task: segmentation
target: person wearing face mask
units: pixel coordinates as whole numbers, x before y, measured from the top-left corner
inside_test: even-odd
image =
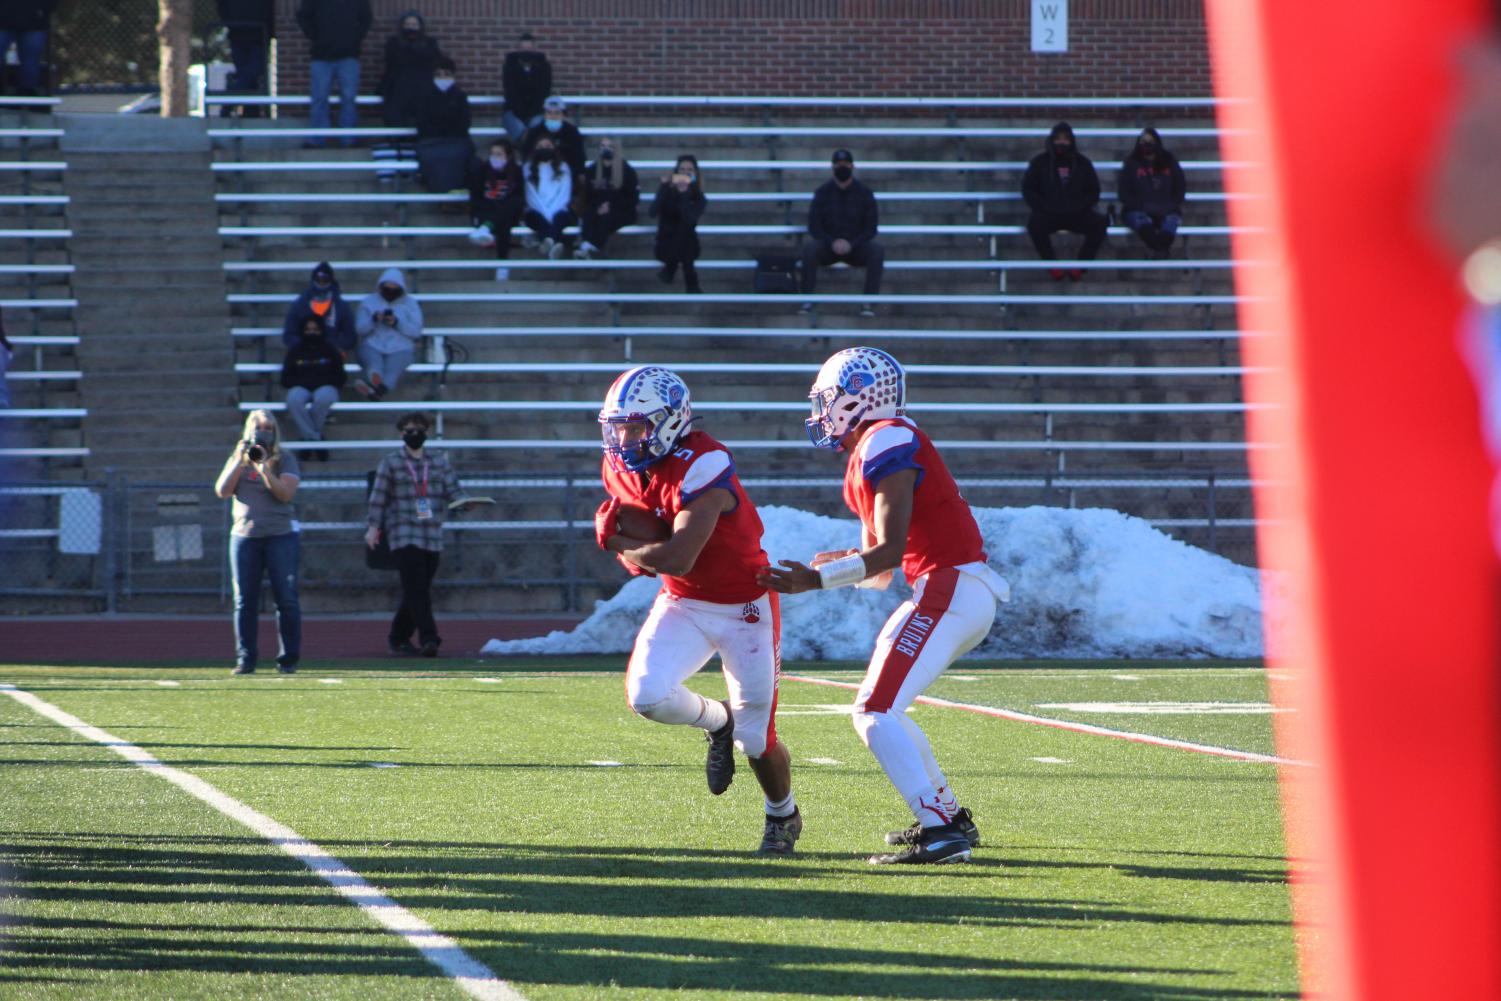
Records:
[[[566,162],[561,162],[551,138],[542,138],[534,148],[525,175],[525,191],[526,207],[522,219],[540,237],[539,253],[552,259],[559,259],[568,250],[568,238],[563,230],[579,221],[570,206],[574,196],[574,175]]]
[[[293,503],[301,475],[295,456],[281,449],[279,427],[273,415],[264,409],[249,413],[242,433],[215,483],[214,491],[220,499],[233,499],[229,557],[233,580],[236,665],[232,673],[238,675],[254,673],[257,662],[259,597],[263,577],[269,577],[275,605],[280,644],[277,662],[280,673],[295,673],[300,657],[301,617],[298,589],[300,538]]]
[[[286,353],[281,374],[281,384],[286,390],[286,410],[303,441],[321,441],[323,427],[346,379],[343,354],[326,340],[324,324],[315,316],[307,320],[299,343]],[[327,461],[330,455],[322,449],[309,453],[309,457]]]
[[[355,312],[343,299],[340,286],[330,265],[326,261],[316,264],[311,274],[309,285],[290,306],[284,318],[282,339],[286,347],[293,348],[298,344],[308,319],[313,316],[321,321],[330,343],[341,351],[354,351],[356,344]]]
[[[1093,261],[1106,236],[1107,220],[1096,208],[1100,194],[1098,179],[1091,160],[1077,150],[1073,130],[1066,122],[1059,122],[1051,130],[1043,152],[1031,160],[1023,178],[1022,191],[1024,199],[1031,210],[1027,230],[1040,257],[1046,260],[1057,260],[1051,239],[1052,233],[1064,230],[1084,235],[1084,241],[1078,257]],[[1071,269],[1066,274],[1077,282],[1083,277],[1082,269]],[[1055,282],[1065,276],[1064,269],[1054,268],[1049,273]]]
[[[818,268],[841,262],[865,269],[863,293],[869,297],[880,294],[884,265],[884,246],[875,239],[878,229],[878,209],[874,193],[854,176],[853,154],[847,149],[838,149],[831,156],[832,178],[815,191],[810,207],[808,229],[811,239],[803,245],[801,291],[810,294],[816,292]],[[861,306],[860,316],[875,316],[874,304],[867,303]],[[805,302],[799,312],[811,313],[814,304]]]
[[[544,138],[550,139],[563,162],[567,163],[574,177],[579,178],[584,175],[586,158],[583,138],[577,127],[565,118],[566,105],[561,97],[551,96],[545,101],[542,120],[528,130],[521,141],[522,157],[529,157],[536,144]]]
[[[542,119],[544,101],[552,93],[552,69],[547,56],[536,48],[534,35],[523,31],[519,36],[516,49],[505,55],[502,71],[504,105],[503,124],[510,138],[514,143],[521,143],[527,130]]]
[[[1180,222],[1187,184],[1184,173],[1174,154],[1166,150],[1156,129],[1148,127],[1141,132],[1132,153],[1122,162],[1118,178],[1118,191],[1125,224],[1138,234],[1156,258],[1167,258]]]
[[[383,74],[377,89],[382,98],[382,114],[385,125],[392,127],[412,127],[416,125],[419,106],[433,79],[441,53],[435,40],[425,32],[425,22],[418,10],[407,10],[398,19],[396,32],[386,40]]]
[[[397,566],[401,589],[400,601],[388,633],[389,651],[394,655],[416,655],[420,650],[410,642],[415,629],[422,656],[436,657],[441,641],[432,610],[431,583],[439,565],[443,542],[442,528],[449,509],[464,504],[462,486],[445,452],[425,449],[430,424],[425,414],[418,412],[404,414],[396,424],[403,446],[384,457],[377,470],[369,498],[365,544],[373,550],[384,535]]]
[[[607,137],[601,139],[597,159],[587,166],[584,176],[585,206],[581,218],[582,241],[574,257],[586,260],[603,253],[610,237],[621,228],[636,222],[640,194],[637,172],[627,161],[619,140]]]
[[[672,284],[678,268],[682,267],[686,293],[701,293],[695,263],[702,249],[695,229],[707,206],[698,161],[691,153],[678,156],[673,174],[663,176],[650,211],[658,221],[653,254],[663,265],[657,274],[662,284]]]
[[[355,383],[355,387],[364,397],[380,400],[397,388],[404,372],[415,358],[417,346],[423,335],[423,314],[418,300],[408,293],[403,273],[398,268],[388,268],[381,274],[376,289],[361,301],[356,318],[356,327],[359,338],[358,357],[364,373]]]
[[[430,84],[418,107],[416,149],[420,175],[426,188],[433,192],[463,191],[469,164],[474,155],[473,143],[470,137],[471,112],[467,95],[456,83],[454,61],[445,56],[439,58]]]
[[[470,171],[470,215],[474,227],[468,238],[472,244],[482,247],[494,247],[497,259],[503,261],[509,258],[512,228],[517,225],[525,208],[525,181],[510,139],[502,137],[490,143],[487,159]],[[506,281],[510,270],[503,265],[495,270],[496,281]]]

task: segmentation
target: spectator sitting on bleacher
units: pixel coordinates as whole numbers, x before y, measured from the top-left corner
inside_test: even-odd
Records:
[[[16,47],[19,72],[17,82],[18,94],[22,96],[35,96],[40,92],[42,59],[46,53],[51,17],[58,0],[3,0],[0,4],[0,66],[2,66],[12,44]]]
[[[273,0],[218,0],[217,7],[219,17],[224,25],[234,67],[234,92],[261,95],[265,90],[269,43],[275,33],[275,16]],[[263,109],[256,105],[245,105],[241,114],[246,117],[262,117]],[[227,107],[223,110],[228,114],[231,109]]]
[[[420,102],[429,90],[441,54],[437,42],[425,32],[425,23],[419,11],[410,9],[399,17],[397,31],[385,44],[384,69],[378,90],[382,98],[382,114],[384,123],[391,127],[412,127],[416,125]]]
[[[1166,150],[1156,129],[1147,127],[1138,136],[1134,150],[1123,162],[1119,173],[1118,190],[1125,225],[1135,231],[1158,259],[1167,258],[1182,218],[1182,206],[1186,191],[1185,175],[1175,156]]]
[[[356,345],[356,335],[354,311],[343,299],[341,289],[328,262],[319,262],[312,271],[309,285],[290,306],[284,319],[283,342],[289,348],[295,347],[301,338],[308,317],[318,318],[331,333],[330,343],[342,351],[352,351]]]
[[[475,154],[470,134],[471,114],[467,95],[455,82],[455,63],[446,56],[440,56],[431,81],[418,107],[416,148],[422,180],[430,192],[445,192],[463,189],[470,162]]]
[[[363,299],[358,309],[356,327],[359,336],[358,357],[365,374],[355,382],[355,387],[363,396],[379,400],[396,389],[405,370],[414,361],[417,347],[423,335],[423,317],[420,304],[407,290],[403,273],[393,266],[381,274],[376,290]]]
[[[659,220],[653,254],[664,265],[657,273],[661,283],[671,284],[680,265],[683,271],[686,292],[700,294],[701,290],[694,263],[702,253],[696,227],[707,207],[698,162],[691,153],[678,156],[673,174],[663,177],[650,211]]]
[[[300,0],[296,13],[297,23],[310,43],[310,101],[309,124],[312,128],[330,128],[329,102],[332,89],[337,81],[340,99],[339,128],[354,128],[358,122],[356,101],[359,89],[361,44],[372,23],[372,14],[369,0]],[[313,137],[303,145],[316,148],[324,145],[323,137]],[[341,139],[342,146],[354,146],[355,138]]]
[[[323,427],[346,379],[343,354],[325,338],[326,328],[318,317],[309,317],[303,326],[298,344],[287,352],[281,374],[281,382],[286,391],[286,409],[304,441],[321,441]],[[307,456],[326,461],[329,457],[327,450],[320,449]]]
[[[541,121],[544,101],[552,92],[552,69],[546,55],[534,49],[534,36],[525,31],[518,38],[518,48],[505,56],[502,72],[504,107],[503,124],[513,143],[521,143],[526,130]]]
[[[567,163],[561,162],[551,138],[542,138],[534,148],[525,175],[526,208],[522,219],[540,238],[539,250],[542,255],[554,259],[561,257],[568,249],[568,238],[563,230],[579,221],[570,205],[574,196],[574,176]]]
[[[1072,129],[1066,122],[1058,122],[1049,133],[1045,150],[1030,161],[1023,180],[1022,193],[1031,213],[1026,228],[1040,257],[1045,260],[1057,260],[1050,234],[1063,230],[1083,234],[1084,240],[1079,256],[1084,260],[1094,260],[1107,232],[1107,218],[1095,209],[1100,197],[1099,183],[1092,161],[1077,150]],[[1066,272],[1055,267],[1049,271],[1054,281],[1061,280]],[[1083,277],[1082,269],[1071,269],[1068,274],[1075,282]]]
[[[474,228],[469,235],[470,242],[481,247],[494,247],[499,260],[508,260],[511,243],[511,230],[519,221],[525,206],[525,181],[510,139],[502,137],[491,142],[486,160],[475,164],[470,174],[470,211]],[[509,276],[509,268],[502,266],[496,269],[496,281],[506,281]]]
[[[522,158],[528,158],[537,142],[544,138],[550,138],[575,178],[582,177],[585,167],[585,150],[582,136],[577,127],[565,119],[566,104],[561,97],[551,96],[545,102],[543,119],[527,131],[521,142]]]
[[[584,178],[584,192],[586,204],[581,220],[582,241],[574,256],[586,260],[604,252],[610,237],[621,228],[636,222],[640,193],[637,173],[627,160],[619,142],[606,136],[600,140],[597,159],[586,167]]]
[[[831,156],[832,177],[815,191],[809,210],[808,231],[811,237],[802,250],[802,291],[810,295],[816,291],[818,268],[840,262],[865,269],[863,292],[867,297],[880,294],[884,265],[884,247],[875,238],[878,231],[878,207],[873,192],[854,176],[853,154],[847,149],[838,149]],[[875,316],[874,304],[866,303],[860,308],[860,316]],[[813,304],[805,301],[799,312],[811,312]]]

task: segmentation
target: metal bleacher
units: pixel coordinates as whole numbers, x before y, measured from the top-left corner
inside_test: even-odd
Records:
[[[1197,538],[1194,520],[1174,516],[1163,494],[1218,482],[1225,523],[1249,521],[1244,420],[1236,306],[1218,131],[1207,118],[1208,99],[893,100],[568,97],[586,136],[621,136],[642,183],[641,219],[615,237],[605,260],[544,260],[515,241],[506,281],[493,280],[494,253],[469,246],[465,195],[422,190],[410,161],[372,160],[369,149],[301,149],[310,132],[293,119],[211,129],[242,409],[279,405],[280,319],[317,260],[332,260],[351,306],[373,288],[380,269],[400,266],[424,308],[428,332],[462,349],[463,358],[421,358],[395,399],[370,403],[348,393],[326,442],[334,472],[361,469],[390,444],[393,413],[420,406],[436,413],[441,441],[488,466],[521,462],[532,475],[586,472],[599,461],[594,415],[611,375],[634,363],[676,366],[688,378],[704,428],[744,452],[747,476],[805,476],[814,460],[801,427],[807,384],[821,359],[838,348],[869,341],[889,349],[909,366],[912,413],[952,455],[956,476],[982,490],[976,501],[1014,503],[1022,494],[994,484],[1088,476],[1115,484],[1108,502]],[[1097,262],[1078,262],[1083,281],[1054,281],[1026,238],[1019,180],[1060,107],[1069,109],[1082,150],[1093,158],[1105,191],[1144,114],[1173,115],[1161,131],[1188,171],[1190,195],[1181,239],[1170,260],[1150,260],[1134,235],[1116,226]],[[888,267],[882,296],[861,296],[859,271],[825,269],[816,296],[751,294],[752,262],[757,253],[796,251],[812,189],[828,177],[828,152],[839,145],[855,149],[857,173],[878,192]],[[704,294],[689,296],[656,282],[648,207],[660,173],[685,149],[698,154],[709,204],[700,232]],[[476,142],[499,133],[490,98],[476,97]],[[905,115],[840,119],[839,107]],[[1061,233],[1054,241],[1066,257],[1079,238]],[[400,140],[391,130],[366,129],[370,140]],[[877,307],[874,319],[856,315],[867,300]],[[299,98],[264,99],[296,109]]]
[[[73,318],[77,303],[72,293],[69,242],[73,234],[67,223],[68,198],[61,182],[67,166],[59,151],[63,130],[54,125],[50,112],[58,99],[7,97],[0,115],[0,290],[0,311],[14,354],[4,379],[11,405],[0,409],[0,455],[9,476],[56,474],[73,467],[88,452],[82,441],[81,421],[86,412],[79,404],[78,332]]]

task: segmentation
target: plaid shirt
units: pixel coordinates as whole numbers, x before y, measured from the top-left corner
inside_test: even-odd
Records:
[[[434,552],[442,552],[442,529],[449,505],[464,494],[459,480],[444,452],[426,450],[422,459],[416,461],[407,456],[403,448],[384,456],[378,469],[369,501],[367,524],[381,528],[392,551],[411,545]],[[427,469],[427,494],[432,506],[432,518],[421,520],[417,518],[417,486],[423,475],[424,463]]]

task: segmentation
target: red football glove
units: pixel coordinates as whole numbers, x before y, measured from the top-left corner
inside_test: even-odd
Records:
[[[641,567],[631,562],[622,554],[616,554],[617,560],[628,573],[632,576],[643,576],[654,577],[658,575]]]
[[[617,519],[620,502],[618,498],[610,496],[597,509],[594,520],[597,545],[602,549],[607,549],[607,543],[609,538],[619,533],[617,525]]]

